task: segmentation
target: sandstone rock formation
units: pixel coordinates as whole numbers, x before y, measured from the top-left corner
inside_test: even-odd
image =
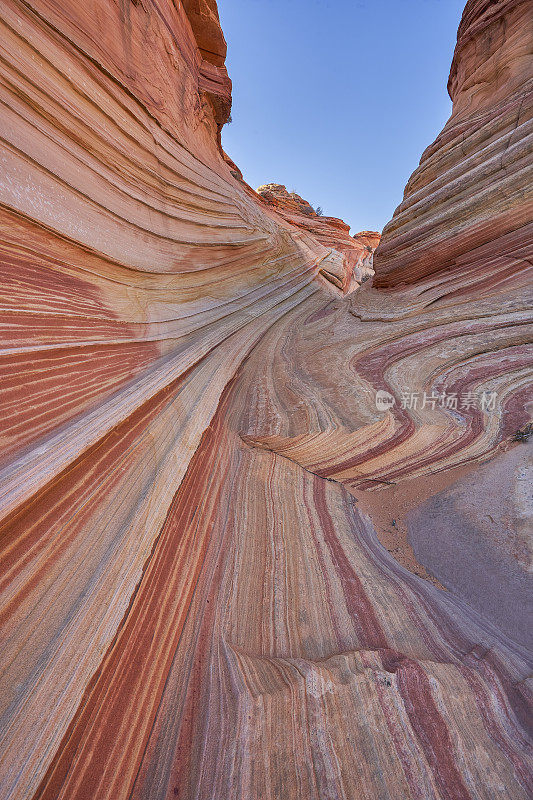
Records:
[[[350,226],[340,219],[317,214],[316,210],[305,200],[294,192],[289,193],[284,185],[276,184],[265,184],[257,189],[258,194],[285,219],[293,225],[309,232],[321,243],[342,254],[343,258],[331,259],[327,269],[322,269],[319,274],[335,286],[345,295],[355,291],[361,283],[373,275],[373,254],[380,240],[380,233],[364,231],[353,236],[349,236]]]
[[[483,272],[489,260],[502,278],[527,265],[532,254],[533,222],[533,184],[531,172],[533,145],[533,16],[530,0],[469,0],[461,21],[447,89],[453,102],[452,115],[443,130],[422,156],[420,165],[408,182],[403,201],[384,230],[377,267],[375,285],[384,287],[413,282],[432,273],[446,269],[451,275],[469,269]]]
[[[150,800],[297,800],[340,798],[348,800],[525,800],[532,795],[530,745],[527,736],[531,655],[511,628],[466,595],[460,543],[473,474],[496,494],[507,489],[486,472],[526,446],[512,437],[527,421],[531,331],[524,216],[528,200],[519,178],[525,130],[514,101],[524,93],[526,2],[468,2],[452,71],[458,118],[438,142],[399,241],[386,231],[376,277],[386,291],[365,284],[346,298],[347,230],[262,200],[243,183],[220,147],[220,130],[230,110],[230,83],[223,63],[225,46],[213,0],[67,3],[57,0],[2,0],[0,241],[2,337],[0,540],[0,797],[4,800]],[[457,570],[429,564],[449,591],[440,590],[420,559],[420,529],[429,543],[443,524],[430,507],[440,499],[456,517]],[[479,209],[471,199],[492,169],[492,145],[502,168],[502,192],[487,191]],[[488,541],[477,558],[517,550],[524,565],[523,526],[511,540]],[[519,123],[502,152],[499,133],[507,97]],[[490,20],[490,69],[477,35]],[[477,70],[495,87],[465,87]],[[470,512],[469,521],[480,538],[489,524]],[[463,125],[465,152],[451,135],[455,125]],[[513,520],[524,517],[512,496],[506,505]],[[376,392],[389,392],[393,404],[377,407]],[[465,194],[447,187],[456,174]],[[481,221],[494,214],[493,237]],[[372,249],[373,233],[356,237]]]

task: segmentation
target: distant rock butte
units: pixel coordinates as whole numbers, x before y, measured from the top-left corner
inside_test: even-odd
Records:
[[[374,278],[359,285],[380,235],[366,231],[351,237],[345,222],[316,215],[305,201],[275,184],[254,192],[221,147],[220,132],[231,110],[231,83],[224,65],[226,47],[214,0],[90,0],[4,0],[1,15],[0,333],[0,800],[527,800],[533,796],[530,740],[532,656],[523,639],[525,615],[507,616],[524,598],[532,548],[524,476],[532,358],[530,196],[524,177],[530,162],[528,2],[468,2],[450,75],[454,114],[416,171],[376,253]]]
[[[321,270],[320,275],[340,290],[344,294],[350,294],[373,275],[373,254],[380,240],[380,233],[366,231],[350,236],[350,226],[340,219],[317,214],[315,209],[305,200],[294,192],[289,193],[284,185],[271,183],[258,187],[257,193],[285,219],[293,225],[308,232],[326,247],[330,247],[343,255],[342,259],[330,260],[327,269]]]

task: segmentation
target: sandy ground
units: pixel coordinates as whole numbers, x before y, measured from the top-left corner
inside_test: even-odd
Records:
[[[371,490],[352,490],[359,508],[370,516],[382,544],[402,566],[441,589],[452,591],[489,619],[511,638],[523,644],[533,639],[530,622],[533,611],[526,600],[531,594],[533,534],[531,486],[532,444],[507,441],[501,444],[499,452],[489,462],[465,464],[450,470]]]
[[[441,493],[480,467],[479,463],[470,463],[438,473],[401,482],[397,485],[382,487],[371,490],[350,490],[358,502],[358,507],[371,517],[380,542],[402,566],[422,578],[445,590],[446,586],[422,564],[417,560],[409,539],[407,515],[430,498]],[[502,443],[501,452],[505,452],[510,448],[514,450],[518,445]]]
[[[350,490],[358,501],[358,507],[371,517],[380,542],[402,566],[441,589],[447,588],[417,560],[408,538],[408,529],[406,519],[408,513],[428,499],[444,490],[475,469],[477,464],[467,464],[444,472],[404,481],[397,485],[370,490]]]

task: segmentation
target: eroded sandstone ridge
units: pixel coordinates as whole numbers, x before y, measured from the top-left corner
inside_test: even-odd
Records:
[[[429,274],[446,269],[450,274],[477,267],[482,274],[490,262],[502,277],[512,273],[530,257],[533,234],[533,184],[531,171],[533,144],[533,52],[533,15],[530,0],[469,0],[461,21],[447,88],[453,103],[452,115],[441,133],[423,154],[419,167],[411,177],[405,190],[403,201],[384,230],[375,285],[388,286],[414,282]]]
[[[295,226],[311,233],[318,241],[342,254],[343,258],[330,261],[327,269],[322,269],[319,274],[346,295],[357,289],[361,283],[373,276],[373,255],[380,240],[379,232],[363,231],[350,237],[350,226],[340,219],[319,214],[308,202],[294,192],[289,193],[284,185],[276,184],[265,184],[257,189],[258,194],[285,219]]]
[[[351,800],[527,800],[532,790],[527,732],[530,654],[500,608],[509,600],[501,581],[480,583],[491,557],[513,574],[515,598],[530,561],[521,460],[527,444],[512,439],[527,422],[531,332],[525,231],[528,203],[518,164],[525,166],[528,60],[523,38],[528,22],[527,2],[467,2],[451,72],[454,115],[407,191],[409,209],[394,217],[376,257],[378,289],[365,284],[347,297],[324,274],[344,276],[345,254],[315,228],[293,222],[250,190],[220,149],[220,131],[230,112],[231,86],[224,66],[225,46],[214,0],[65,3],[60,0],[2,0],[0,241],[2,277],[1,554],[0,798],[8,800],[119,800],[175,797],[182,800],[300,800],[332,798]],[[452,550],[426,562],[449,592],[425,580],[424,548],[449,518],[455,521],[441,540]],[[501,512],[471,503],[475,475]],[[484,544],[463,559],[461,535]],[[378,390],[391,394],[396,404],[377,408]],[[512,489],[497,477],[510,460]],[[419,404],[401,401],[417,392]],[[494,399],[480,407],[482,392]]]

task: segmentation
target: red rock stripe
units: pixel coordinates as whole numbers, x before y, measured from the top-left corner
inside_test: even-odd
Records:
[[[421,745],[443,800],[471,800],[472,795],[468,790],[454,761],[453,748],[447,725],[436,706],[432,696],[429,680],[422,667],[413,661],[403,660],[399,666],[394,660],[390,665],[385,654],[383,660],[384,668],[396,673],[396,678],[411,725]]]
[[[328,510],[325,498],[325,488],[324,481],[317,479],[314,484],[313,491],[313,497],[316,510],[319,517],[324,539],[330,551],[335,568],[343,587],[346,604],[361,641],[361,646],[372,649],[387,648],[387,642],[371,603],[366,595],[362,584],[353,567],[348,560],[336,533],[334,525]]]

